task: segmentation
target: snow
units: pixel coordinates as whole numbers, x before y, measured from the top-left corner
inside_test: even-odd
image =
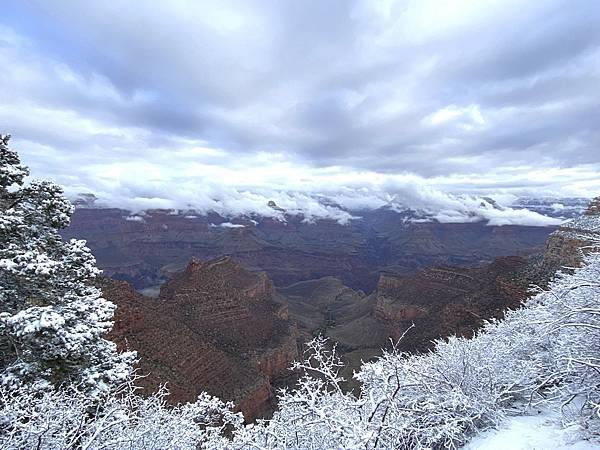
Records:
[[[594,215],[586,215],[570,220],[563,224],[563,228],[568,228],[592,232],[596,232],[600,231],[600,216]]]
[[[533,416],[517,416],[508,418],[497,430],[492,430],[479,434],[462,449],[465,450],[574,450],[595,450],[600,449],[600,442],[595,443],[579,439],[575,428],[562,428],[558,414],[551,412],[546,412]]]
[[[130,215],[125,217],[125,220],[128,221],[138,222],[145,223],[145,219],[142,217],[138,215]]]

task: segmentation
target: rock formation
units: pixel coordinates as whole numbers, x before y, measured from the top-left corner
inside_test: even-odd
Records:
[[[389,345],[389,339],[397,340],[413,323],[415,327],[404,336],[399,345],[400,350],[416,351],[430,349],[432,339],[453,335],[470,336],[486,319],[501,317],[506,308],[516,308],[525,297],[529,282],[526,275],[527,259],[520,257],[501,257],[491,264],[474,268],[467,268],[444,266],[429,268],[412,275],[381,274],[376,292],[357,301],[355,310],[363,314],[353,317],[349,314],[334,318],[334,324],[326,329],[326,333],[341,344],[343,349],[350,351],[369,349],[369,351]],[[290,311],[298,311],[293,306]]]
[[[593,198],[592,200],[588,206],[587,211],[586,209],[585,215],[590,216],[599,216],[600,214],[600,196]]]
[[[288,301],[290,317],[297,322],[302,338],[306,340],[319,333],[325,334],[338,344],[338,349],[346,365],[342,375],[349,381],[345,387],[352,389],[358,388],[352,377],[352,371],[358,369],[362,362],[381,355],[381,349],[389,347],[392,341],[397,341],[409,327],[413,326],[396,345],[400,350],[412,352],[431,349],[433,340],[453,335],[470,336],[488,319],[502,317],[507,308],[517,308],[526,297],[529,284],[535,281],[530,270],[530,259],[522,257],[502,257],[489,264],[473,268],[442,266],[425,269],[411,275],[381,274],[375,292],[369,295],[350,289],[339,280],[331,277],[297,283],[279,290]]]
[[[406,351],[425,350],[430,348],[432,340],[451,335],[465,336],[469,337],[485,320],[501,317],[507,308],[517,308],[526,297],[528,283],[524,273],[528,260],[521,257],[504,257],[496,259],[492,264],[474,268],[444,267],[435,267],[423,270],[411,276],[382,275],[374,298],[375,306],[374,315],[394,340],[398,340],[413,323],[415,327],[405,334],[398,347]]]
[[[288,318],[287,307],[278,296],[266,274],[247,271],[230,258],[225,257],[205,263],[193,258],[185,270],[163,286],[157,299],[142,296],[126,283],[107,281],[103,295],[117,304],[115,325],[110,337],[122,347],[128,347],[138,352],[140,373],[147,376],[139,381],[146,391],[154,391],[159,384],[166,383],[171,393],[169,400],[174,403],[194,400],[199,393],[204,390],[223,399],[234,401],[249,421],[266,414],[272,409],[274,397],[272,386],[278,377],[287,375],[288,368],[297,355],[296,330]]]
[[[581,264],[585,254],[593,249],[599,249],[600,229],[600,197],[596,197],[590,203],[584,215],[570,220],[563,224],[549,236],[544,253],[543,264],[546,269],[551,272],[561,268],[577,267]]]

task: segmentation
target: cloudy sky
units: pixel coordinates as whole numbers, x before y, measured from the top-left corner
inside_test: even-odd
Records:
[[[12,144],[37,177],[50,177],[63,185],[68,193],[93,192],[106,202],[132,208],[185,206],[234,214],[256,211],[269,214],[266,199],[318,216],[338,213],[314,198],[325,196],[348,208],[378,207],[390,202],[446,213],[450,210],[477,208],[480,202],[464,195],[490,195],[508,204],[517,196],[592,196],[600,194],[600,2],[595,0],[537,1],[510,0],[298,1],[205,1],[138,2],[4,0],[0,17],[0,128],[13,134]],[[515,212],[516,222],[523,222],[524,212]]]

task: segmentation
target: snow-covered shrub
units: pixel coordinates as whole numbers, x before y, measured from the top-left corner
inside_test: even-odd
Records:
[[[167,393],[163,390],[147,398],[136,395],[130,382],[119,388],[114,395],[104,396],[100,401],[90,398],[85,388],[81,391],[76,385],[66,389],[35,392],[23,385],[15,389],[0,388],[0,449],[26,449],[33,448],[41,450],[71,449],[92,450],[162,450],[166,449],[181,450],[195,450],[199,448],[215,448],[228,440],[223,437],[224,430],[234,431],[241,426],[243,420],[240,413],[232,413],[232,406],[203,393],[196,402],[174,407],[166,405],[164,398]]]
[[[497,360],[489,357],[489,350],[477,342],[451,337],[448,341],[438,343],[436,351],[430,354],[413,356],[387,353],[378,361],[364,365],[357,377],[363,383],[363,388],[369,395],[366,405],[370,412],[371,419],[378,427],[375,439],[372,444],[372,448],[451,448],[464,441],[469,434],[496,423],[502,413],[500,406],[513,396],[513,383],[505,384],[496,378],[495,364]]]
[[[554,341],[556,369],[556,377],[561,381],[556,386],[556,393],[560,399],[565,422],[569,424],[576,423],[580,425],[583,435],[598,438],[600,434],[600,254],[594,253],[586,257],[586,265],[571,275],[562,275],[551,291],[554,313],[547,331],[552,337]]]
[[[134,354],[128,353],[118,354],[115,345],[102,337],[112,326],[114,305],[101,297],[100,291],[92,285],[93,278],[99,273],[93,256],[85,245],[85,241],[75,240],[63,242],[58,231],[68,225],[73,208],[63,196],[61,188],[51,182],[37,181],[24,185],[27,169],[20,165],[18,155],[8,148],[9,137],[2,135],[0,139],[0,368],[0,384],[15,387],[23,382],[40,389],[72,382],[86,387],[91,396],[108,391],[111,385],[123,383],[129,375]]]
[[[600,434],[600,254],[590,254],[586,260],[586,265],[571,274],[560,274],[550,287],[529,299],[523,308],[507,312],[504,320],[489,322],[473,339],[453,338],[438,342],[434,351],[425,355],[401,355],[386,353],[377,361],[364,365],[357,378],[362,381],[365,402],[379,405],[386,415],[372,447],[391,448],[452,448],[465,442],[473,433],[497,424],[505,415],[524,413],[531,407],[554,408],[573,404],[572,408],[564,409],[571,424],[577,423],[585,434],[598,440]]]
[[[363,448],[369,438],[368,424],[361,415],[361,411],[354,396],[342,391],[341,384],[344,380],[339,374],[342,364],[336,355],[335,348],[331,349],[324,337],[317,337],[306,344],[306,350],[304,360],[294,364],[293,368],[303,373],[294,389],[283,391],[279,398],[279,408],[271,421],[261,422],[254,426],[251,433],[238,432],[230,448],[237,448],[241,445],[250,445],[265,449],[288,448],[317,449],[321,448],[342,449]]]

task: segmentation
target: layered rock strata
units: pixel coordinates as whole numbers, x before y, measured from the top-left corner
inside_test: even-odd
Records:
[[[495,257],[527,253],[543,245],[552,228],[517,226],[488,226],[485,222],[462,223],[414,222],[411,213],[384,209],[357,213],[358,218],[345,225],[329,220],[319,220],[313,223],[305,221],[303,217],[287,215],[285,222],[262,217],[227,219],[215,214],[202,215],[172,214],[167,211],[148,211],[141,215],[132,215],[122,209],[81,209],[75,211],[70,228],[63,233],[66,238],[74,237],[86,239],[106,276],[130,282],[138,289],[156,286],[185,268],[190,258],[194,256],[206,261],[226,254],[232,256],[248,268],[265,271],[278,287],[331,275],[340,279],[347,286],[370,293],[375,289],[380,271],[407,275],[433,265],[452,265],[469,266],[490,263]]]
[[[544,253],[543,264],[549,271],[579,266],[582,262],[585,254],[600,247],[600,197],[596,197],[591,202],[583,216],[567,221],[549,236],[546,245]]]
[[[385,328],[392,339],[397,340],[404,335],[398,345],[400,349],[410,351],[425,350],[431,347],[432,340],[451,335],[465,336],[469,337],[485,320],[502,317],[506,308],[517,308],[527,296],[528,281],[524,276],[528,262],[526,258],[518,257],[503,257],[495,260],[492,264],[477,268],[437,267],[426,269],[410,276],[381,275],[377,290],[373,296],[375,317]]]
[[[223,399],[234,401],[249,421],[269,413],[273,406],[274,395],[272,385],[279,376],[285,376],[290,365],[297,355],[296,328],[288,319],[287,307],[278,296],[266,274],[247,271],[230,258],[222,258],[205,263],[193,258],[185,270],[163,286],[157,299],[146,297],[138,293],[128,283],[107,281],[103,295],[117,304],[115,325],[110,336],[121,347],[137,350],[139,358],[139,373],[146,376],[139,381],[147,393],[156,390],[159,384],[166,383],[171,393],[169,400],[174,403],[193,401],[201,391],[206,391]]]

